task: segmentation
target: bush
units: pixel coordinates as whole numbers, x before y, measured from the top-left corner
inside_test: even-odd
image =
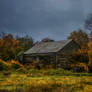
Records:
[[[24,68],[22,67],[24,66],[17,61],[11,60],[9,63],[11,64],[11,68],[14,69]]]
[[[9,69],[13,70],[11,69],[17,69],[24,68],[22,64],[21,65],[18,61],[10,60],[12,61],[8,61],[6,62],[0,59],[0,71],[7,70],[11,70]]]
[[[8,76],[12,73],[9,71],[4,71],[3,74],[4,76]]]
[[[0,71],[6,70],[10,69],[10,64],[0,59]]]
[[[24,68],[20,68],[15,71],[18,73],[27,73],[27,70]]]
[[[47,75],[63,75],[61,76],[65,75],[63,76],[70,75],[73,73],[70,71],[66,70],[59,68],[61,69],[51,69],[47,71]]]
[[[88,72],[91,73],[92,73],[92,65],[90,65],[92,64],[88,65],[88,69],[89,67]]]
[[[78,62],[79,63],[73,64],[71,66],[74,72],[88,72],[88,67],[86,63],[82,63]]]

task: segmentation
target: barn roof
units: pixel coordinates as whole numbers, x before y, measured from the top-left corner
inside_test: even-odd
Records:
[[[47,53],[51,53],[60,51],[62,48],[72,41],[73,40],[62,40],[62,41],[48,42],[41,42],[37,44],[23,54],[37,54],[44,53],[42,54]]]

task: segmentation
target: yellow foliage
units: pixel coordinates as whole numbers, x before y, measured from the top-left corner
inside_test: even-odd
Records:
[[[80,67],[84,68],[85,71],[88,72],[88,65],[84,63],[78,62],[75,64],[71,64],[71,66],[72,68],[76,66],[76,67]]]
[[[17,69],[25,67],[17,61],[13,60],[9,61],[10,65],[11,63],[11,68]]]
[[[17,61],[13,60],[9,61],[6,62],[0,59],[0,66],[1,70],[4,69],[2,70],[7,69],[15,69],[24,68],[24,66]]]
[[[88,53],[88,49],[86,48],[81,48],[83,49],[79,49],[77,53],[80,54]]]

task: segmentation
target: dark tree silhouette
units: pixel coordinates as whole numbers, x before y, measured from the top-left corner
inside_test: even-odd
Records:
[[[54,40],[50,38],[46,37],[48,38],[44,38],[40,41],[43,42],[54,42]]]
[[[18,37],[17,35],[17,40],[19,41],[19,45],[23,50],[24,51],[28,50],[29,49],[33,46],[34,42],[33,38],[27,35],[23,37]]]
[[[87,30],[92,31],[92,14],[89,14],[86,20],[85,21],[85,25],[84,26]]]

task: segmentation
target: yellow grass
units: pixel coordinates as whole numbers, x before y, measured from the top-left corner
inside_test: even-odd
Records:
[[[0,76],[0,88],[1,90],[5,89],[3,90],[8,90],[12,92],[14,92],[12,91],[18,89],[25,90],[29,90],[30,88],[30,91],[24,91],[27,92],[31,92],[31,88],[32,90],[35,89],[33,92],[43,92],[41,91],[40,90],[45,90],[43,89],[50,90],[52,91],[46,91],[47,92],[57,92],[58,89],[59,91],[60,92],[92,92],[92,77],[88,77],[84,76],[82,77],[66,76],[48,76],[36,77],[38,76],[32,77],[30,75],[30,77],[26,74],[13,74],[15,73],[12,74],[8,76]],[[42,91],[44,92],[46,92],[44,91]]]

